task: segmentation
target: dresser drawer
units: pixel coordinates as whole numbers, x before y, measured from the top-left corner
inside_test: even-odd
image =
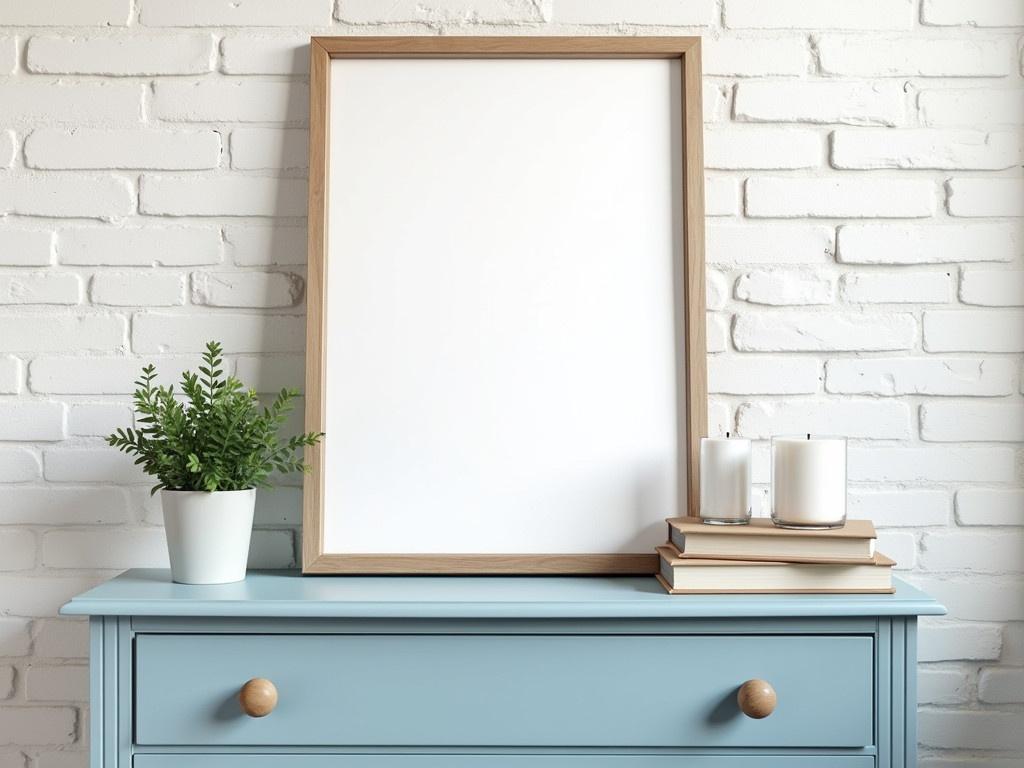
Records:
[[[484,755],[480,754],[468,755],[281,755],[139,755],[134,758],[134,768],[281,768],[286,765],[295,768],[874,768],[874,758],[869,756],[803,755],[798,756],[680,755]]]
[[[391,635],[185,635],[157,634],[136,637],[136,742],[141,745],[450,746],[554,746],[859,747],[873,744],[873,641],[866,636]],[[736,689],[750,678],[766,678],[778,692],[777,710],[764,720],[751,720],[738,711]],[[253,677],[270,678],[280,694],[277,708],[265,718],[251,718],[241,713],[236,694]]]

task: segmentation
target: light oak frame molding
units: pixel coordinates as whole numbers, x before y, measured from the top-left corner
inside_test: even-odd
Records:
[[[324,338],[327,300],[325,274],[328,232],[329,98],[331,59],[342,58],[661,58],[679,60],[682,89],[683,269],[677,289],[684,302],[686,375],[680,380],[678,398],[686,407],[679,424],[679,435],[685,435],[688,514],[696,514],[699,501],[699,440],[707,432],[707,404],[704,263],[704,196],[700,37],[416,37],[312,37],[310,45],[310,101],[306,379],[305,429],[322,431],[325,423]],[[304,482],[302,561],[304,574],[649,574],[657,572],[657,554],[607,554],[353,555],[324,553],[323,504],[324,452],[320,446],[306,448],[306,460],[313,469]]]

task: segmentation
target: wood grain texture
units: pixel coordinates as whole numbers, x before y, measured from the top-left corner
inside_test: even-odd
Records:
[[[744,715],[753,719],[762,719],[768,717],[775,710],[777,703],[777,694],[772,685],[763,679],[751,679],[743,683],[737,692],[737,704]]]
[[[682,265],[677,265],[676,310],[678,348],[684,350],[677,366],[679,446],[686,453],[679,472],[681,501],[685,497],[686,512],[694,515],[699,507],[699,439],[707,433],[707,406],[704,264],[703,120],[701,96],[700,38],[693,37],[315,37],[311,39],[310,110],[309,270],[307,303],[306,430],[323,431],[325,427],[324,335],[328,310],[326,276],[329,145],[330,59],[344,58],[678,58],[681,71],[682,189]],[[540,554],[418,555],[325,553],[323,536],[325,450],[320,446],[307,449],[307,460],[313,470],[304,482],[303,572],[311,574],[344,573],[409,574],[443,573],[462,574],[632,574],[657,572],[658,558],[653,554]]]
[[[308,208],[308,272],[306,294],[307,310],[305,372],[306,391],[305,402],[305,423],[309,431],[322,432],[325,426],[324,335],[327,316],[326,293],[327,215],[328,191],[326,182],[329,158],[328,125],[330,55],[314,38],[310,47],[310,116]],[[324,453],[322,442],[305,448],[305,459],[312,469],[303,479],[303,499],[302,555],[304,567],[312,567],[323,553],[323,503]]]

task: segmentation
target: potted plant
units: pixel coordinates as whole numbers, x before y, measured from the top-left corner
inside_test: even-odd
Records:
[[[299,452],[323,438],[323,433],[305,433],[282,440],[277,436],[299,391],[283,388],[268,407],[261,407],[254,389],[247,389],[233,376],[223,377],[221,344],[208,342],[198,373],[187,371],[182,374],[180,395],[172,386],[155,385],[156,369],[152,364],[144,367],[133,397],[137,428],[118,429],[106,442],[127,454],[137,456],[135,463],[158,480],[151,493],[160,492],[173,581],[190,584],[211,584],[241,581],[245,576],[257,488],[269,486],[270,472],[309,471]]]

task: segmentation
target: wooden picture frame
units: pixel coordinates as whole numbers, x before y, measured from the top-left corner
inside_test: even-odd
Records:
[[[439,547],[423,553],[396,546],[396,551],[351,551],[327,545],[325,514],[336,510],[325,489],[325,480],[337,472],[337,465],[324,462],[339,429],[329,423],[328,411],[339,397],[328,381],[328,307],[337,307],[330,295],[328,252],[350,233],[350,227],[332,227],[331,154],[331,116],[332,70],[336,62],[380,60],[400,61],[461,60],[645,60],[668,61],[675,90],[670,97],[681,113],[673,119],[673,185],[671,231],[673,246],[671,282],[675,364],[675,415],[676,507],[663,517],[696,514],[699,495],[698,478],[699,440],[707,431],[704,257],[704,219],[700,39],[695,37],[315,37],[311,39],[309,209],[305,428],[328,433],[323,445],[307,449],[306,458],[312,469],[304,484],[302,563],[305,574],[654,574],[659,560],[652,547],[630,552],[452,551]],[[496,520],[498,526],[514,521]],[[342,196],[334,190],[335,203]]]

